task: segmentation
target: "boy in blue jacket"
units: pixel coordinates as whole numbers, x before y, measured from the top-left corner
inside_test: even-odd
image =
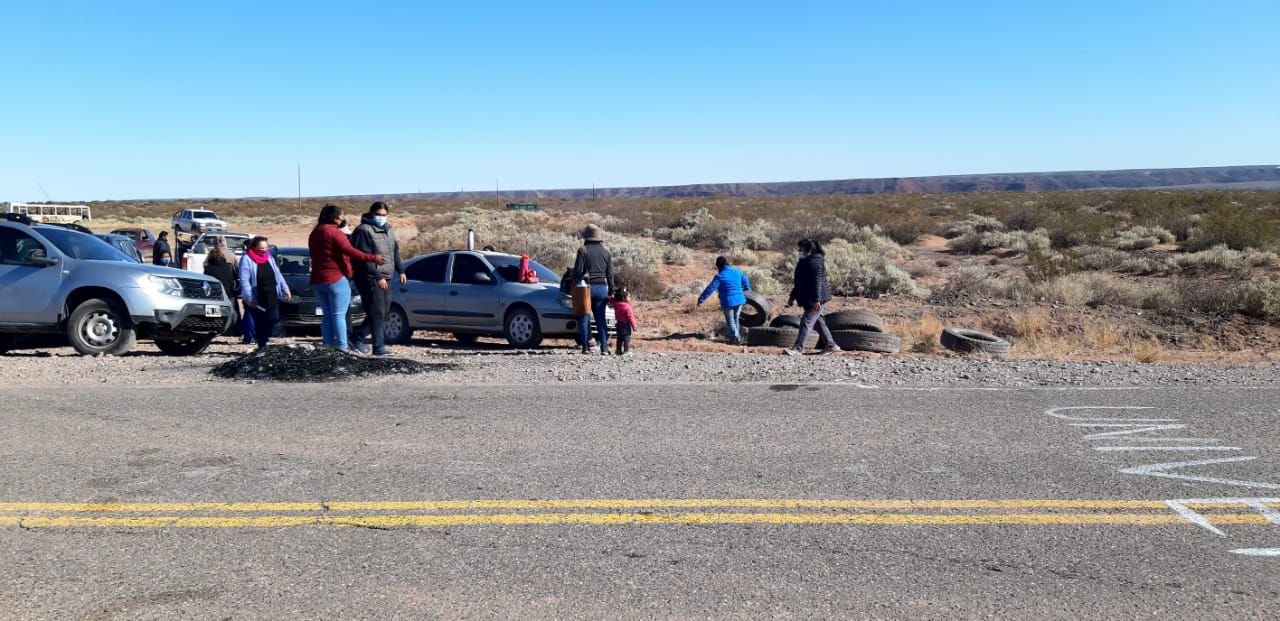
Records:
[[[727,259],[723,256],[717,256],[716,261],[717,274],[699,297],[697,304],[701,305],[714,291],[718,291],[720,304],[725,316],[730,335],[728,340],[732,344],[738,344],[741,340],[739,319],[742,307],[746,302],[745,291],[751,291],[751,286],[749,280],[743,272],[729,265]]]

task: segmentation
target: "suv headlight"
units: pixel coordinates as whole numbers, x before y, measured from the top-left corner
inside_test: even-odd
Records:
[[[183,297],[183,290],[181,285],[177,278],[149,275],[149,279],[153,289],[160,293],[177,297]]]
[[[572,299],[568,297],[562,297],[558,299],[558,304],[565,308],[572,308]]]

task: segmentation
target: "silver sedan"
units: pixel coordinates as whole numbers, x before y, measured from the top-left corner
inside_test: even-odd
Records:
[[[544,338],[579,338],[579,321],[571,312],[570,298],[559,290],[559,275],[532,260],[529,265],[537,274],[539,283],[521,283],[519,277],[520,256],[491,252],[453,250],[418,256],[405,262],[406,284],[393,291],[392,306],[385,325],[386,340],[391,343],[406,344],[416,329],[452,332],[459,341],[469,344],[481,336],[501,337],[517,348],[531,348],[539,346]],[[607,310],[607,324],[612,331],[615,322],[612,308]]]

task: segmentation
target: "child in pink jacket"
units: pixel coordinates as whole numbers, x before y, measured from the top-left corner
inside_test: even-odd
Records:
[[[611,300],[615,312],[617,345],[616,350],[616,355],[632,355],[631,344],[631,336],[637,325],[630,299],[629,292],[624,288],[617,290]]]

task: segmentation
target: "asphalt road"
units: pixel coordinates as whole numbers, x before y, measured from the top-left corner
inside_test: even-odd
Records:
[[[0,616],[7,618],[974,618],[1275,618],[1280,611],[1280,389],[877,389],[840,385],[730,385],[434,386],[388,384],[205,384],[184,387],[0,389]]]

